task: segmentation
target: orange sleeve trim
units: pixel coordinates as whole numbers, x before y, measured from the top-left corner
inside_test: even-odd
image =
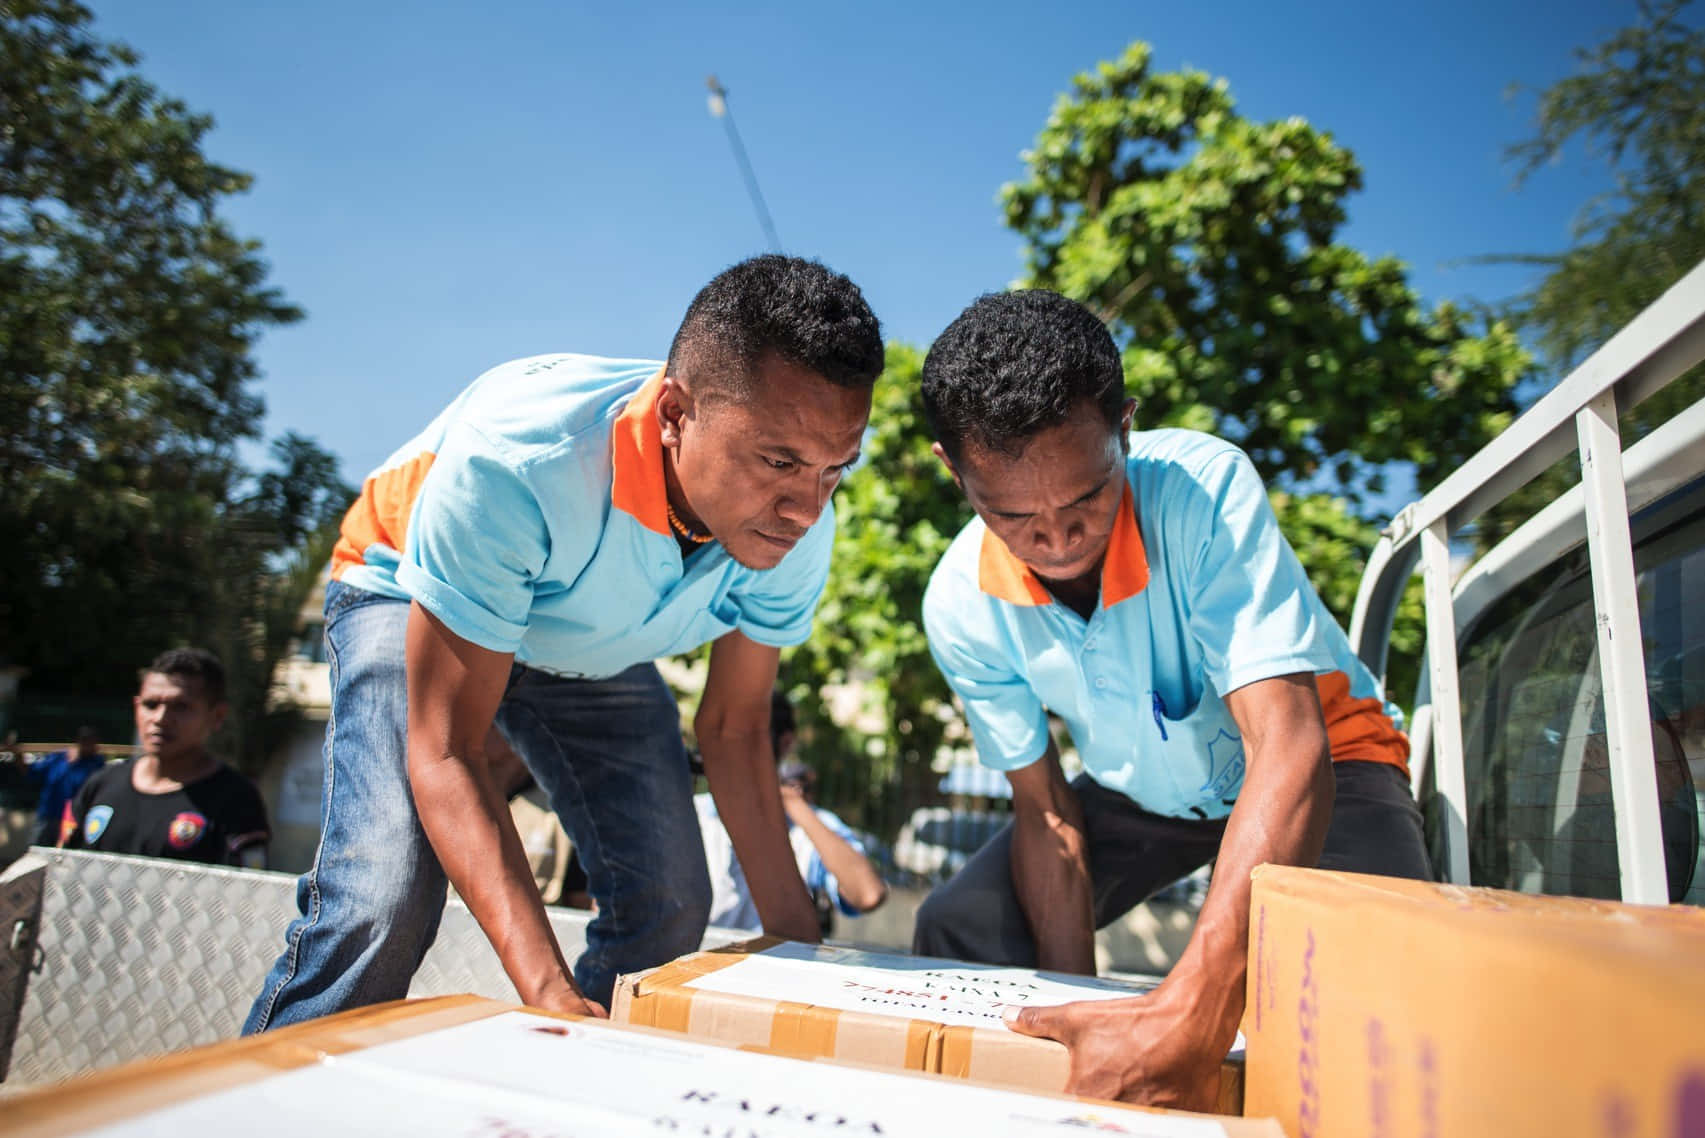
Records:
[[[612,439],[613,470],[612,505],[631,516],[647,529],[665,536],[672,532],[667,519],[667,499],[661,430],[655,413],[665,370],[661,368],[636,391],[618,417]]]
[[[1150,572],[1142,537],[1135,518],[1133,493],[1127,481],[1102,567],[1101,606],[1106,609],[1141,592],[1148,584]],[[981,592],[1023,608],[1053,604],[1053,597],[1032,571],[991,531],[986,528],[979,553],[978,582]]]
[[[1368,761],[1388,763],[1408,773],[1409,740],[1397,729],[1379,699],[1351,697],[1349,677],[1341,670],[1317,675],[1316,680],[1333,761]]]
[[[340,579],[349,568],[365,564],[365,550],[374,545],[382,545],[400,553],[404,547],[409,516],[422,484],[435,459],[434,452],[425,451],[404,463],[378,472],[367,479],[358,498],[346,513],[332,557],[332,579]]]

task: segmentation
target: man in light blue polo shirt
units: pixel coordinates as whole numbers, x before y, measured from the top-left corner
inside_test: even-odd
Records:
[[[325,603],[332,690],[321,846],[297,893],[300,912],[245,1024],[246,1033],[402,996],[435,934],[449,882],[473,912],[526,1005],[602,1015],[617,973],[656,966],[698,946],[710,893],[675,702],[652,661],[714,641],[695,729],[712,795],[744,863],[765,931],[798,940],[817,939],[816,913],[792,860],[767,726],[780,648],[806,639],[826,576],[835,524],[828,497],[857,457],[883,352],[878,324],[855,285],[813,261],[766,255],[725,270],[694,297],[664,363],[558,354],[521,360],[488,371],[368,479],[343,523]],[[572,974],[557,945],[504,799],[489,772],[486,739],[494,729],[524,759],[576,844],[599,908]]]
[[[932,654],[964,707],[980,761],[1009,775],[1016,819],[923,905],[913,947],[926,954],[1093,974],[1093,931],[1212,859],[1214,877],[1190,943],[1162,986],[1138,999],[1027,1009],[1008,1020],[1013,1029],[1062,1041],[1073,1051],[1071,1092],[1207,1110],[1216,1103],[1218,1071],[1243,1011],[1251,869],[1264,861],[1419,877],[1430,876],[1396,712],[1352,652],[1280,532],[1253,464],[1236,446],[1192,430],[1130,431],[1135,403],[1125,397],[1121,357],[1106,329],[1085,307],[1050,292],[986,295],[965,311],[932,346],[923,370],[923,397],[941,457],[977,514],[944,555],[925,594],[924,620]],[[1050,712],[1069,730],[1085,772],[1068,784],[1048,729]]]

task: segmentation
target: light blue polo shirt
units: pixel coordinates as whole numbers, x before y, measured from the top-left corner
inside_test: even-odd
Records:
[[[608,677],[639,663],[684,652],[736,629],[759,643],[780,647],[805,641],[827,576],[835,523],[831,506],[774,569],[745,569],[714,542],[684,560],[667,522],[662,443],[654,409],[663,377],[661,363],[556,354],[512,361],[483,374],[422,432],[369,477],[345,518],[333,563],[333,578],[374,593],[417,601],[461,638],[538,668],[571,676]]]
[[[1191,819],[1228,816],[1242,786],[1245,764],[1241,734],[1223,696],[1256,681],[1298,672],[1316,674],[1334,760],[1360,759],[1405,765],[1408,747],[1391,707],[1320,600],[1278,526],[1259,476],[1242,450],[1199,432],[1166,429],[1131,434],[1126,492],[1104,564],[1100,602],[1087,621],[1051,595],[979,518],[966,525],[937,566],[924,597],[924,621],[932,655],[965,709],[980,761],[999,771],[1019,769],[1042,757],[1048,741],[1048,711],[1065,722],[1087,773],[1150,812]]]

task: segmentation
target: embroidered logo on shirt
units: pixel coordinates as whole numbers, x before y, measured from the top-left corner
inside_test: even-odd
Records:
[[[198,841],[207,828],[207,820],[203,815],[193,812],[180,812],[172,821],[168,830],[168,843],[175,849],[188,849]]]
[[[89,810],[85,817],[84,824],[84,838],[87,843],[93,844],[104,831],[110,821],[113,814],[113,807],[109,805],[97,805]]]
[[[1209,778],[1198,791],[1204,797],[1224,798],[1231,789],[1240,782],[1245,768],[1245,764],[1241,740],[1222,728],[1208,744]]]

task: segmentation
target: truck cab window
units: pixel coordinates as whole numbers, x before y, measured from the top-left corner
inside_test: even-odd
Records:
[[[1489,608],[1468,631],[1459,648],[1472,883],[1531,892],[1620,899],[1620,880],[1591,585],[1582,548],[1532,576]],[[1635,525],[1635,556],[1666,869],[1671,900],[1705,905],[1705,867],[1700,848],[1705,778],[1705,481],[1697,481],[1645,512]],[[1423,785],[1423,808],[1434,817],[1442,806],[1431,786]],[[1443,864],[1442,850],[1433,849],[1436,864]],[[1677,519],[1677,500],[1689,503]]]

